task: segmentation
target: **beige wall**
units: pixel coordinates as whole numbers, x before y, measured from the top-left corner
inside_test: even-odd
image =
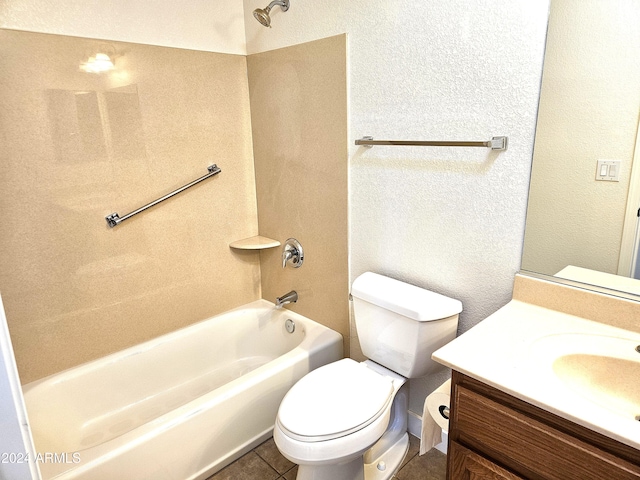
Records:
[[[0,209],[3,218],[0,233],[0,284],[22,383],[33,380],[164,333],[260,297],[259,257],[235,254],[227,247],[231,241],[258,234],[246,63],[246,57],[6,30],[0,30],[0,165]],[[222,173],[110,230],[103,217],[113,212],[123,215],[202,175],[210,163],[217,163]],[[78,64],[105,47],[117,53],[116,70],[100,76],[79,71]]]
[[[638,23],[640,19],[640,3],[635,1],[605,2],[598,0],[564,0],[551,3],[548,37],[538,119],[522,265],[523,269],[549,274],[554,274],[569,264],[610,273],[617,273],[624,218],[640,107],[640,72]],[[595,181],[597,159],[622,161],[619,182]]]
[[[303,44],[248,56],[248,69],[260,234],[283,242],[290,237],[298,239],[303,246],[305,258],[301,268],[281,267],[281,248],[261,251],[262,297],[271,301],[290,290],[297,290],[300,300],[290,308],[336,330],[345,337],[345,352],[349,333],[348,300],[347,171],[348,167],[346,77],[346,35],[340,35]]]

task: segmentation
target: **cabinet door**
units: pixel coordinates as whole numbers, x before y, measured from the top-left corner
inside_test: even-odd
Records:
[[[513,474],[487,459],[467,449],[454,441],[451,441],[448,448],[449,459],[447,477],[450,480],[523,480],[522,477]]]
[[[589,443],[578,439],[566,432],[559,430],[528,415],[460,385],[456,385],[453,400],[453,424],[450,429],[453,433],[452,440],[483,455],[519,474],[529,478],[553,480],[640,480],[640,464],[628,462]]]

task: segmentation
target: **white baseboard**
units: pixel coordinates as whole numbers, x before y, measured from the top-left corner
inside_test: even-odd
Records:
[[[418,438],[421,438],[422,422],[422,417],[412,411],[408,411],[408,432]]]
[[[419,415],[409,410],[408,415],[408,432],[418,438],[421,438],[422,424],[422,416]],[[442,435],[442,442],[434,447],[446,455],[447,452],[448,436],[448,432],[443,430]]]
[[[434,447],[437,449],[446,455],[447,453],[448,438],[448,434],[447,430],[442,432],[442,437],[443,441],[439,444]]]

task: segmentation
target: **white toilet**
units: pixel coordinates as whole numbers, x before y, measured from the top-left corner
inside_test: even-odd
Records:
[[[397,471],[408,449],[407,419],[408,389],[407,378],[421,377],[441,367],[430,359],[434,351],[455,338],[459,314],[462,310],[462,302],[368,271],[358,277],[352,285],[352,292],[355,322],[363,354],[371,359],[361,363],[345,359],[320,367],[305,376],[291,388],[280,405],[274,429],[274,440],[281,453],[299,466],[296,480],[388,480]]]

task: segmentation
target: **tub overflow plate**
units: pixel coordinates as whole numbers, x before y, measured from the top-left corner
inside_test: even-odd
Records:
[[[295,324],[293,320],[291,319],[287,319],[285,323],[285,327],[288,333],[294,333],[295,329]]]

